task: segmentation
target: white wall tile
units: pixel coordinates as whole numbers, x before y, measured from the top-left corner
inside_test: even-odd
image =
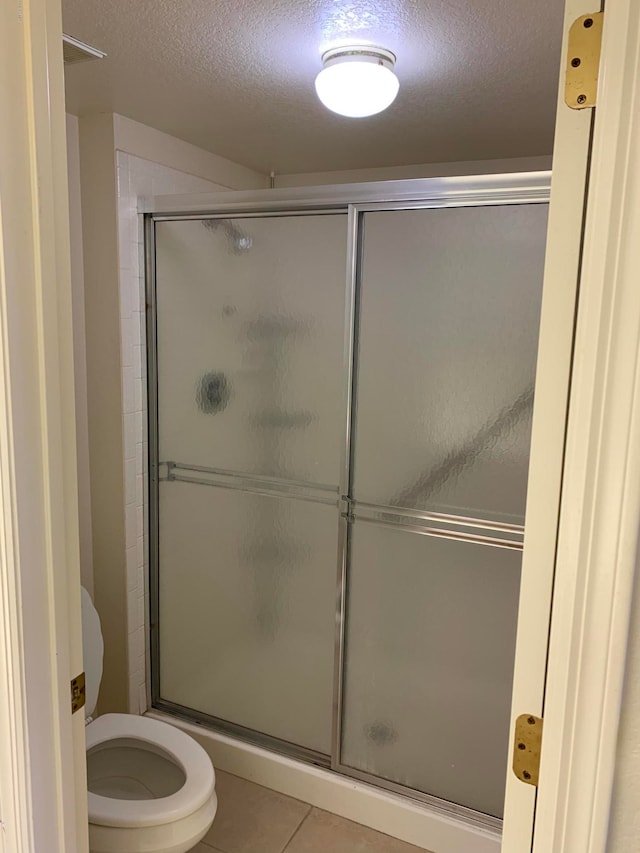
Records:
[[[131,637],[139,628],[137,605],[137,589],[129,589],[127,595],[127,618],[128,632]],[[129,659],[130,666],[137,658],[132,654],[133,650],[130,646]]]
[[[142,627],[143,646],[139,654],[139,658],[144,662],[144,637],[145,615],[145,603],[144,590],[138,598],[137,603],[137,609],[136,613],[137,617],[138,625]],[[144,666],[142,666],[142,670],[144,673]]]
[[[138,325],[139,340],[140,346],[146,344],[146,321],[144,303],[143,303],[142,307],[135,310],[135,315],[134,315]]]
[[[123,416],[123,429],[124,447],[125,469],[127,468],[129,462],[135,463],[136,455],[136,448],[138,436],[136,429],[135,414],[131,412],[125,412]],[[130,492],[126,486],[126,484],[131,481],[131,473],[128,477],[125,472],[126,503],[135,496],[135,468],[132,464],[133,486]]]
[[[139,222],[137,246],[138,264],[139,275],[142,282],[144,283],[145,279],[145,254],[144,237],[143,228]],[[144,286],[141,291],[144,295]]]
[[[145,545],[143,537],[139,537],[136,542],[137,559],[137,563],[138,567],[143,569],[143,573],[146,568],[145,559]]]
[[[139,334],[135,320],[131,317],[122,317],[120,322],[121,336],[122,362],[123,366],[133,367],[135,376],[134,350],[139,343]]]
[[[127,454],[126,437],[125,440],[125,462],[124,469],[125,479],[124,483],[125,487],[125,504],[133,503],[139,505],[136,477],[134,465],[130,464],[132,457]],[[132,448],[133,460],[135,460],[135,421],[132,430],[133,438],[134,442]],[[125,432],[126,434],[126,425]]]
[[[128,547],[126,553],[127,576],[128,586],[128,592],[137,592],[139,589],[139,579],[137,559],[137,549],[134,545],[133,547]]]
[[[140,199],[156,194],[207,192],[219,190],[218,186],[206,180],[121,152],[117,152],[118,234],[119,252],[123,409],[125,501],[127,563],[129,650],[129,708],[131,713],[142,713],[147,707],[146,615],[148,604],[146,569],[148,515],[146,510],[147,442],[146,407],[146,353],[144,252],[142,220],[137,213]]]
[[[127,542],[131,541],[135,541],[137,532],[136,521],[136,513],[137,509],[135,504],[130,504],[125,507],[125,520],[126,538]]]
[[[133,366],[123,366],[123,380],[122,384],[123,394],[123,413],[134,413],[135,389],[135,379],[133,370]]]
[[[129,680],[129,713],[136,714],[140,714],[139,695],[139,686],[137,678],[137,673],[130,673]]]
[[[147,700],[147,692],[146,683],[144,683],[139,686],[138,693],[138,701],[139,713],[141,714],[147,711],[148,707]]]
[[[146,432],[147,432],[146,413],[146,405],[144,406],[145,411],[137,412],[134,414],[136,425],[136,434],[141,442],[141,443],[145,441],[147,437]]]
[[[134,290],[125,286],[131,275],[131,271],[125,267],[120,267],[119,272],[121,289],[120,294],[120,312],[121,318],[131,318],[135,312],[139,310],[139,301]]]
[[[137,379],[141,379],[145,373],[146,349],[139,345],[132,346],[132,355],[134,371],[134,375]],[[138,330],[139,332],[139,325]]]
[[[139,627],[138,627],[133,636],[133,643],[132,650],[134,654],[134,660],[138,660],[144,656],[145,648],[145,630],[144,619]],[[138,615],[138,606],[136,601],[134,613]]]
[[[146,584],[145,583],[146,567],[143,562],[138,565],[137,572],[137,589],[144,588]],[[137,554],[137,548],[133,550],[135,550]],[[145,594],[146,597],[146,591]]]
[[[131,265],[132,257],[131,244],[136,242],[137,225],[136,220],[136,211],[130,202],[121,198],[118,204],[118,238],[119,268],[131,271]]]
[[[117,159],[117,179],[118,197],[129,199],[131,195],[130,186],[130,173],[128,159],[127,155],[119,151]]]

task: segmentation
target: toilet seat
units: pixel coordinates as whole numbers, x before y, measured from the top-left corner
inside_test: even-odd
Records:
[[[90,823],[101,826],[130,828],[157,826],[174,822],[190,815],[207,803],[214,793],[215,773],[207,753],[196,741],[173,726],[153,719],[127,714],[105,714],[88,724],[86,730],[86,745],[87,751],[98,745],[121,739],[138,741],[141,746],[146,743],[153,747],[158,747],[184,772],[185,781],[181,788],[170,796],[147,800],[128,800],[103,796],[88,791],[88,810]]]

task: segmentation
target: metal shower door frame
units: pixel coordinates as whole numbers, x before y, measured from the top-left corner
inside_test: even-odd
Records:
[[[203,213],[156,214],[144,213],[146,310],[148,457],[148,522],[150,653],[149,703],[152,707],[189,721],[205,724],[223,733],[264,748],[279,752],[301,761],[328,768],[330,764],[330,755],[162,698],[159,681],[160,642],[159,633],[160,614],[159,585],[160,556],[159,549],[159,485],[161,481],[171,481],[213,485],[224,489],[237,489],[256,495],[280,497],[333,505],[339,512],[339,488],[327,484],[309,483],[192,465],[186,466],[159,458],[157,333],[156,261],[155,222],[219,219],[271,218],[285,216],[331,214],[347,215],[346,206],[331,205],[316,209],[312,205],[293,209],[276,207],[268,210],[254,209],[218,212],[215,205]]]
[[[362,222],[366,212],[545,203],[549,203],[551,175],[550,171],[473,177],[436,178],[324,187],[158,197],[147,202],[145,216],[145,242],[147,310],[147,357],[149,464],[149,570],[151,638],[151,700],[152,706],[196,722],[207,724],[225,733],[303,761],[330,768],[335,772],[418,801],[442,815],[493,831],[500,830],[502,820],[342,764],[341,755],[346,609],[351,521],[357,519],[380,524],[380,508],[354,502],[351,493],[356,394],[360,282],[362,255]],[[158,396],[155,271],[155,223],[170,220],[285,216],[323,213],[347,213],[347,254],[343,364],[344,428],[338,499],[338,539],[333,696],[332,707],[332,750],[328,756],[161,699],[158,690],[159,633]],[[403,529],[431,536],[478,541],[490,546],[522,549],[524,527],[404,509],[399,513],[404,519]]]

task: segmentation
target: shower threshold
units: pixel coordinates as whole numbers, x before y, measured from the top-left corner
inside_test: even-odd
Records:
[[[375,776],[332,760],[330,756],[169,701],[156,698],[150,713],[159,712],[195,727],[201,732],[205,730],[212,735],[219,735],[236,743],[240,751],[244,745],[266,751],[300,766],[314,767],[344,782],[357,781],[367,788],[377,792],[391,795],[393,799],[410,803],[434,815],[459,822],[464,826],[495,834],[501,835],[502,819],[436,797],[383,778]],[[235,766],[221,768],[237,775],[243,775]],[[281,791],[291,796],[297,796],[289,791]]]

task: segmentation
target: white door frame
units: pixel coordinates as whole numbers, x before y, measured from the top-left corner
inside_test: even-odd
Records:
[[[534,853],[600,853],[605,850],[616,756],[618,722],[623,688],[640,513],[640,142],[640,4],[635,0],[611,0],[605,7],[601,63],[592,152],[565,459],[545,704],[541,773],[534,833]]]
[[[79,587],[67,198],[59,0],[17,0],[2,5],[0,15],[0,466],[1,573],[0,578],[0,788],[1,840],[7,851],[59,853],[87,851],[83,720],[69,714],[69,677],[81,670],[79,628]],[[544,705],[545,728],[534,842],[535,853],[601,853],[605,849],[640,514],[640,294],[638,285],[640,214],[640,5],[636,0],[612,0],[606,10],[601,70],[591,169],[564,471],[547,687]],[[558,196],[571,149],[557,147],[555,190]],[[567,0],[569,10],[588,11],[578,0]],[[514,825],[508,801],[505,828]],[[586,121],[587,111],[571,117],[577,123]],[[518,849],[505,842],[504,853]]]
[[[70,679],[82,671],[70,273],[61,15],[59,0],[8,0],[0,5],[0,644],[0,848],[9,853],[87,853],[87,827],[83,712],[71,716]]]
[[[538,791],[508,776],[503,853],[523,853],[532,849],[526,816],[534,806],[533,853],[602,853],[606,847],[640,516],[640,241],[640,6],[636,0],[612,0],[605,8],[601,61],[584,222],[582,204],[591,110],[572,111],[564,104],[562,88],[559,94],[551,199],[542,330],[536,405],[544,414],[534,425],[513,712],[544,715],[541,771]],[[568,306],[562,295],[571,292],[579,269],[579,291],[565,446],[558,445],[562,398],[558,395],[570,342]],[[560,448],[564,456],[557,542],[554,533],[553,478]],[[566,31],[575,17],[598,9],[581,0],[568,0],[562,66],[567,62]],[[553,583],[550,641],[547,657],[545,599]],[[580,262],[580,234],[585,229]]]
[[[550,616],[560,509],[567,412],[571,376],[573,343],[593,113],[593,109],[573,110],[565,105],[563,87],[568,48],[568,32],[574,19],[597,10],[599,0],[566,0],[553,158],[551,189],[531,444],[524,543],[512,701],[512,731],[516,719],[523,714],[543,716]],[[502,848],[505,853],[531,853],[536,804],[536,788],[519,781],[509,767],[507,773]]]

